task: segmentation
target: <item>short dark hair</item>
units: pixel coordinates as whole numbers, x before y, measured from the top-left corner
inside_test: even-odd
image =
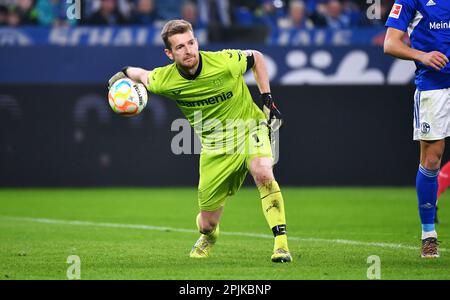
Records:
[[[169,41],[169,37],[178,34],[184,33],[188,31],[194,32],[191,24],[187,21],[181,19],[179,20],[172,20],[167,22],[164,26],[161,32],[161,36],[165,45],[166,49],[171,49],[171,46]]]

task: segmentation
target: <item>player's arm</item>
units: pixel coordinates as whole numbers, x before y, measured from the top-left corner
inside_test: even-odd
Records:
[[[248,50],[243,52],[246,54],[247,58],[248,68],[253,62],[253,66],[251,66],[255,79],[260,92],[260,98],[263,104],[263,110],[267,116],[269,123],[274,131],[281,126],[282,122],[282,116],[275,104],[271,94],[269,78],[267,67],[262,53],[258,51],[254,50]],[[278,120],[278,123],[273,121]]]
[[[403,37],[405,33],[397,28],[389,27],[386,34],[384,45],[384,53],[388,54],[401,59],[417,61],[425,65],[433,68],[438,71],[446,66],[449,60],[445,55],[438,51],[424,52],[410,47],[403,42]]]
[[[261,52],[254,50],[248,50],[243,53],[246,53],[248,61],[252,56],[254,61],[252,68],[253,73],[258,87],[261,94],[267,93],[271,92],[270,88],[269,77],[263,54]]]
[[[144,86],[148,87],[148,76],[150,72],[150,71],[141,68],[133,67],[125,67],[120,71],[112,76],[109,80],[109,87],[111,87],[114,83],[115,82],[123,78],[129,78],[134,81],[137,82],[144,84]]]

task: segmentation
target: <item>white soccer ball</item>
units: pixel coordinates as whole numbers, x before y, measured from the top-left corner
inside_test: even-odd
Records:
[[[140,113],[145,107],[147,105],[148,97],[147,91],[145,87],[142,83],[137,83],[132,80],[128,78],[124,78],[117,81],[112,85],[108,93],[108,97],[109,103],[113,111],[118,114],[125,116],[134,116]]]

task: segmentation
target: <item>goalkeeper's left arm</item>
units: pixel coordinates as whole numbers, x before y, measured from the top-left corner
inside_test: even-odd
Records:
[[[282,124],[282,116],[280,112],[277,108],[272,97],[270,88],[269,77],[266,64],[265,63],[263,55],[260,51],[252,50],[250,51],[245,51],[248,60],[253,58],[254,62],[252,69],[256,82],[260,92],[260,98],[263,104],[263,110],[267,117],[269,126],[270,126],[272,131],[277,131]]]

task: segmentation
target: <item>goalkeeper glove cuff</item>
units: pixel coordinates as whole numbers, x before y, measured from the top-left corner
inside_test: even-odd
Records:
[[[273,103],[273,99],[271,93],[262,93],[260,96],[260,98],[263,104],[264,105],[268,108],[272,108],[271,107]]]
[[[280,112],[276,106],[272,97],[271,93],[263,93],[259,96],[264,106],[263,110],[267,117],[269,126],[274,127],[273,130],[278,130],[282,123],[282,116]],[[275,125],[273,121],[278,120],[278,125]]]
[[[131,67],[129,66],[124,66],[126,67],[122,68],[121,72],[123,72],[127,78],[128,77],[129,77],[127,73],[127,69]]]

